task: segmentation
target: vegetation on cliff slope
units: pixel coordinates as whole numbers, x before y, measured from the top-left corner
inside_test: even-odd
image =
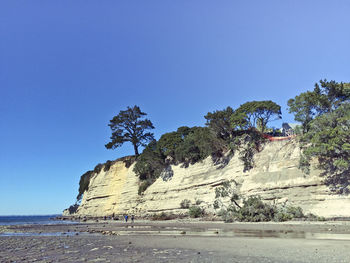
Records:
[[[273,117],[280,118],[281,113],[280,106],[271,101],[254,101],[245,103],[235,110],[230,107],[220,111],[209,112],[205,117],[206,121],[206,127],[179,127],[176,131],[163,134],[158,141],[154,140],[148,144],[142,153],[137,159],[137,162],[134,167],[135,172],[143,182],[140,184],[139,195],[159,177],[164,169],[171,164],[182,164],[185,168],[189,165],[203,160],[210,155],[216,163],[228,152],[232,154],[236,151],[240,151],[240,158],[243,162],[245,171],[253,168],[253,159],[254,153],[260,150],[264,139],[261,135],[266,128],[267,124]]]
[[[237,152],[244,165],[244,171],[251,169],[254,165],[253,158],[255,153],[261,150],[261,145],[265,142],[262,133],[268,131],[267,122],[281,118],[281,107],[274,102],[269,100],[246,102],[236,109],[230,107],[220,110],[209,112],[204,116],[206,120],[205,127],[180,127],[175,131],[163,134],[158,141],[154,139],[153,134],[145,131],[154,128],[152,122],[143,116],[147,115],[136,106],[121,112],[110,121],[112,132],[111,141],[105,146],[109,149],[120,147],[123,143],[129,141],[134,145],[136,160],[134,171],[141,180],[139,194],[143,193],[157,178],[173,164],[180,164],[186,167],[211,156],[214,162],[225,165],[230,157]],[[300,167],[307,172],[310,167],[310,161],[314,158],[318,159],[319,167],[324,171],[325,181],[337,193],[349,193],[350,180],[350,130],[350,84],[323,80],[315,85],[314,90],[305,92],[288,101],[289,111],[295,114],[295,120],[302,123],[302,129],[299,136],[303,154],[300,161]],[[105,164],[96,166],[94,170],[86,172],[80,179],[78,201],[88,188],[89,180],[95,171],[112,165],[110,161]],[[146,146],[139,156],[138,146]]]
[[[180,164],[186,167],[211,156],[214,162],[225,165],[231,156],[237,152],[244,165],[244,172],[254,167],[253,157],[255,153],[261,150],[264,140],[262,133],[268,130],[267,125],[270,121],[281,118],[281,107],[270,100],[246,102],[235,110],[231,107],[207,113],[204,117],[206,120],[205,127],[180,127],[175,131],[163,134],[158,141],[154,139],[153,134],[146,131],[154,128],[152,122],[144,117],[146,113],[142,112],[138,105],[121,112],[111,120],[109,125],[112,131],[111,141],[105,147],[109,149],[114,149],[129,141],[134,145],[135,157],[127,157],[97,165],[94,169],[83,174],[80,179],[77,201],[81,200],[83,193],[88,190],[90,180],[94,174],[98,173],[102,170],[107,171],[117,160],[123,160],[128,167],[136,160],[134,171],[140,179],[139,195],[143,193],[147,188],[173,164]],[[310,164],[312,159],[317,159],[318,168],[322,169],[325,182],[332,191],[345,194],[350,193],[350,83],[340,83],[333,81],[321,80],[312,91],[303,92],[288,101],[289,112],[295,114],[295,120],[301,123],[302,129],[298,132],[302,154],[300,160],[300,168],[306,172],[310,172]],[[259,199],[250,199],[243,202],[244,206],[259,205]],[[234,201],[237,196],[231,196],[231,200],[235,206],[235,213],[237,213],[238,203]],[[146,146],[139,156],[138,146]],[[263,209],[272,210],[271,206]],[[228,207],[226,212],[231,213]]]
[[[303,153],[300,160],[300,166],[304,171],[308,173],[310,169],[310,161],[315,158],[318,162],[318,166],[323,172],[322,174],[325,178],[325,182],[330,188],[334,192],[346,194],[350,193],[349,184],[350,186],[350,83],[339,83],[332,81],[321,80],[319,84],[315,84],[314,90],[303,93],[288,101],[290,112],[295,113],[295,120],[300,121],[303,127],[303,132],[300,138],[300,143]]]
[[[226,181],[220,186],[216,188],[216,194],[214,204],[213,203],[214,209],[218,210],[218,215],[226,222],[240,221],[247,222],[258,222],[275,221],[280,222],[294,219],[313,220],[324,220],[324,218],[316,216],[312,214],[304,215],[303,211],[300,207],[296,207],[283,205],[276,205],[263,202],[259,196],[251,196],[247,198],[243,198],[237,194],[235,187],[231,185],[235,182]]]

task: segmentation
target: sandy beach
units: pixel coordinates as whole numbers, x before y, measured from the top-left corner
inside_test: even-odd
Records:
[[[75,224],[28,225],[6,226],[0,226],[0,254],[1,262],[350,262],[350,222],[300,222],[278,223],[235,223],[227,224],[219,222],[208,222],[185,220],[163,221],[138,221],[130,223],[100,220]]]

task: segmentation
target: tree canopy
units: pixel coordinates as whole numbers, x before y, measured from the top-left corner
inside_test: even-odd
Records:
[[[206,120],[207,120],[206,125],[213,130],[216,134],[216,136],[222,139],[226,140],[231,137],[233,132],[234,128],[231,123],[231,116],[233,115],[234,111],[229,105],[226,109],[218,111],[210,112],[208,112],[206,116],[204,116]]]
[[[121,146],[126,142],[131,142],[134,148],[135,154],[137,156],[139,155],[138,148],[140,146],[146,146],[148,142],[154,140],[153,133],[145,131],[155,128],[152,123],[149,119],[143,119],[147,114],[141,111],[139,107],[135,105],[131,108],[127,106],[127,110],[120,111],[118,115],[114,116],[110,121],[109,125],[112,131],[111,141],[104,146],[108,149],[114,149]]]
[[[315,84],[313,91],[308,91],[301,94],[292,99],[288,100],[289,112],[295,114],[295,120],[302,123],[303,132],[307,132],[309,130],[311,121],[318,116],[332,111],[338,108],[342,103],[350,100],[350,83],[339,83],[334,81],[320,80],[320,82]]]
[[[255,101],[247,102],[241,105],[235,112],[235,116],[241,116],[240,119],[244,116],[249,128],[254,127],[259,128],[260,131],[263,132],[265,131],[268,122],[281,118],[281,107],[273,101],[269,100],[267,101]]]
[[[338,193],[350,193],[350,116],[350,87],[349,83],[340,83],[333,81],[322,80],[315,84],[313,91],[308,91],[303,93],[288,101],[289,111],[295,114],[295,120],[301,122],[303,127],[303,133],[300,138],[302,153],[300,161],[300,166],[305,172],[309,172],[311,159],[315,158],[318,162],[318,168],[323,170],[322,176],[325,176],[325,183],[329,185],[330,189]]]
[[[164,157],[171,157],[174,161],[175,159],[175,154],[176,150],[183,142],[186,136],[190,133],[191,129],[191,128],[184,126],[177,128],[177,131],[166,133],[161,136],[157,143],[157,150],[161,153],[162,153]]]
[[[309,131],[303,135],[301,139],[303,151],[303,155],[301,161],[301,167],[306,169],[308,171],[310,164],[310,160],[313,158],[317,158],[318,162],[318,167],[324,171],[323,174],[326,178],[325,182],[332,188],[330,189],[340,193],[350,193],[349,184],[350,186],[350,104],[346,103],[331,112],[321,115],[310,122]]]

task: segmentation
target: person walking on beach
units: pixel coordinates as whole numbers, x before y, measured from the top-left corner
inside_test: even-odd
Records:
[[[131,218],[132,223],[134,223],[134,219],[135,219],[134,215],[132,215]]]
[[[125,215],[125,222],[129,221],[128,220],[128,215]]]

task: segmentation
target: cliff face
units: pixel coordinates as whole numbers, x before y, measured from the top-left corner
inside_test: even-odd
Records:
[[[232,181],[240,194],[246,197],[252,195],[260,195],[264,201],[289,204],[302,207],[304,211],[327,217],[350,217],[350,197],[332,194],[324,184],[317,170],[311,170],[310,175],[305,175],[298,168],[300,152],[298,145],[292,141],[269,142],[261,152],[254,156],[255,167],[244,174],[242,162],[234,155],[227,164],[214,164],[210,157],[202,162],[191,165],[187,168],[180,167],[182,165],[171,166],[171,170],[148,188],[142,196],[138,195],[139,180],[133,172],[133,165],[127,169],[122,161],[116,163],[106,172],[102,171],[92,177],[89,186],[89,190],[85,192],[80,206],[77,211],[78,215],[100,216],[116,214],[131,213],[138,215],[152,214],[160,212],[185,213],[187,209],[181,209],[180,204],[182,200],[187,199],[191,200],[193,204],[198,200],[202,201],[202,206],[206,206],[206,211],[214,211],[212,205],[215,199],[215,188],[228,179]]]

